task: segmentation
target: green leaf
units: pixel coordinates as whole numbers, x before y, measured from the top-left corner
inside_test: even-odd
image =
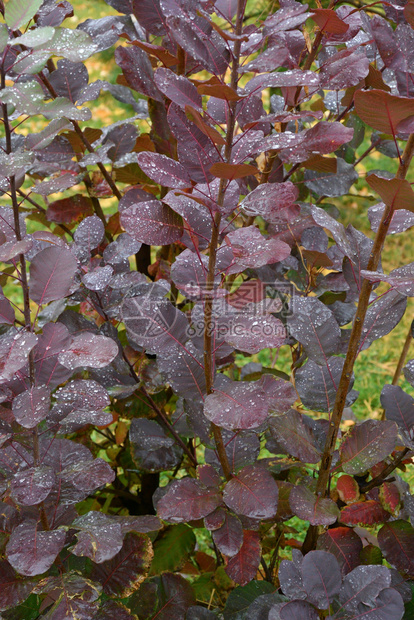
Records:
[[[155,575],[167,571],[173,572],[182,566],[190,553],[194,550],[196,542],[196,538],[191,528],[184,524],[179,524],[170,527],[165,531],[163,537],[155,542],[154,547],[154,557],[151,565],[150,574]]]
[[[8,31],[6,25],[2,23],[1,25],[0,23],[0,51],[1,53],[4,49],[8,41],[9,36],[8,35]]]
[[[14,31],[19,29],[23,25],[28,23],[34,16],[42,4],[43,0],[9,0],[5,7],[5,12],[4,14],[5,20],[10,29]]]
[[[235,588],[230,594],[227,600],[223,615],[225,620],[239,620],[244,617],[242,614],[258,596],[265,594],[271,593],[275,591],[275,587],[267,581],[258,581],[254,580],[246,585]]]
[[[55,33],[55,28],[49,26],[41,27],[34,30],[30,30],[22,35],[14,39],[12,42],[13,45],[23,45],[27,47],[36,47],[42,45],[47,42],[51,40]]]

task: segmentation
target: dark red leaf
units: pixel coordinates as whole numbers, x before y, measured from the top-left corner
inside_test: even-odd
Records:
[[[102,585],[105,594],[113,598],[124,598],[130,596],[140,585],[147,575],[149,570],[151,560],[153,555],[152,547],[149,537],[143,534],[129,533],[126,537],[122,548],[112,559],[100,564],[95,564],[92,573],[92,578]]]
[[[75,194],[73,196],[52,202],[48,206],[46,216],[48,220],[58,223],[69,223],[77,221],[83,217],[93,215],[93,208],[91,199],[80,194]]]
[[[397,126],[404,120],[413,115],[413,107],[411,99],[390,94],[382,90],[378,90],[364,91],[360,90],[355,93],[355,107],[358,115],[367,124],[381,132],[390,135],[395,135],[398,131]]]
[[[250,226],[237,229],[226,236],[226,242],[230,247],[233,253],[233,258],[232,263],[224,269],[228,275],[239,273],[247,268],[253,268],[260,267],[264,265],[282,261],[290,255],[290,248],[288,244],[278,239],[265,239],[256,226]]]
[[[335,11],[331,9],[312,9],[312,18],[317,24],[322,31],[331,34],[341,34],[345,33],[349,29],[349,25],[339,18]]]
[[[46,418],[49,412],[50,406],[50,390],[44,386],[40,386],[38,387],[33,387],[17,396],[13,401],[13,414],[17,422],[26,428],[32,428]]]
[[[351,504],[343,509],[342,508],[340,519],[341,522],[348,525],[372,525],[386,521],[391,517],[391,514],[384,510],[384,509],[379,502],[372,500],[365,500],[367,501],[358,502]]]
[[[121,550],[123,542],[123,533],[119,522],[118,521],[103,513],[92,511],[78,518],[72,523],[72,527],[77,530],[76,536],[78,541],[70,551],[77,556],[87,556],[96,563],[101,563],[111,559]]]
[[[261,549],[259,532],[244,530],[243,543],[239,552],[229,560],[225,570],[231,579],[237,583],[244,585],[256,577],[261,558]]]
[[[292,309],[292,313],[288,320],[288,326],[290,333],[297,341],[301,343],[309,358],[319,364],[323,365],[327,362],[327,358],[338,352],[341,339],[341,331],[337,322],[331,310],[315,297],[302,297],[296,296],[293,301]]]
[[[174,481],[168,488],[167,492],[159,501],[157,507],[158,514],[161,519],[174,523],[178,523],[195,520],[205,517],[216,509],[221,503],[221,496],[218,490],[211,487],[207,487],[197,480],[189,478],[182,478],[184,479]]]
[[[296,202],[298,198],[298,189],[292,182],[287,181],[283,183],[271,183],[260,185],[246,196],[242,202],[241,207],[246,214],[250,216],[254,216],[259,215],[269,222],[277,222],[283,215],[283,210],[293,206]]]
[[[278,492],[278,488],[271,474],[263,468],[257,465],[249,465],[245,467],[227,483],[224,491],[223,498],[227,506],[237,514],[256,519],[267,519],[273,517],[277,513]]]
[[[398,520],[385,524],[378,533],[378,542],[382,552],[387,561],[391,564],[398,570],[404,573],[410,578],[414,578],[414,528],[407,522],[402,520]]]
[[[39,524],[35,521],[27,518],[23,523],[19,525],[13,530],[6,548],[7,559],[16,571],[23,575],[29,576],[33,576],[41,574],[48,570],[52,565],[55,559],[64,546],[66,536],[65,532],[61,530],[49,531],[40,531],[37,529]]]
[[[394,178],[390,179],[379,177],[375,174],[367,175],[367,182],[380,196],[384,203],[394,209],[403,209],[414,212],[414,193],[409,182],[407,180]]]
[[[345,472],[349,474],[362,474],[388,456],[392,452],[395,447],[397,438],[397,426],[394,422],[388,421],[367,420],[359,424],[355,425],[349,432],[343,441],[340,449],[342,466]]]
[[[157,36],[165,34],[166,30],[165,23],[165,18],[161,10],[159,0],[132,0],[133,13],[142,27],[150,33]]]
[[[8,609],[12,609],[16,607],[26,600],[35,586],[36,582],[35,580],[27,579],[23,579],[17,575],[9,563],[5,560],[0,560],[0,611],[4,611]]]
[[[359,565],[360,559],[359,555],[363,547],[361,539],[351,528],[345,527],[338,527],[336,528],[330,528],[319,537],[317,543],[317,548],[327,551],[334,555],[338,561],[343,575],[347,574]]]

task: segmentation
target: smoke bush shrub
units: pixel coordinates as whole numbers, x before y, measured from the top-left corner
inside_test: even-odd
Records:
[[[414,150],[414,5],[412,0],[362,6],[332,1],[327,8],[286,0],[259,17],[241,0],[106,0],[119,14],[85,21],[74,30],[65,25],[74,10],[67,0],[10,0],[0,6],[1,91],[0,214],[0,440],[0,608],[3,619],[47,619],[292,620],[308,618],[395,620],[413,618],[414,542],[414,500],[408,484],[395,472],[410,463],[413,454],[414,400],[397,385],[412,337],[409,333],[393,381],[382,390],[383,419],[366,419],[341,432],[342,413],[357,399],[352,368],[359,353],[396,328],[414,291],[413,262],[385,274],[380,257],[388,234],[406,235],[414,222],[414,194],[407,175]],[[378,169],[366,176],[367,187],[378,202],[368,210],[372,235],[341,223],[330,199],[361,191],[357,164],[374,151],[397,160],[397,174]],[[129,106],[131,117],[98,129],[92,128],[89,102],[98,101],[103,92]],[[116,82],[90,81],[85,61],[106,49],[122,71]],[[283,373],[269,361],[283,345],[292,355]],[[289,520],[294,516],[307,532],[303,543]],[[405,367],[405,377],[414,386],[413,359]],[[34,118],[42,129],[36,133],[26,128]],[[355,151],[370,137],[370,146],[357,156]]]

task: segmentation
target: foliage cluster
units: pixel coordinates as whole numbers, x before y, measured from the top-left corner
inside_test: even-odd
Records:
[[[409,332],[393,381],[381,390],[383,417],[353,424],[346,433],[341,424],[359,395],[353,388],[356,356],[400,324],[414,290],[414,262],[384,273],[380,258],[389,234],[407,235],[414,224],[414,193],[408,178],[414,148],[414,2],[397,0],[365,6],[331,1],[327,8],[286,0],[261,20],[249,19],[245,0],[106,0],[119,14],[82,22],[75,30],[64,25],[74,12],[68,0],[10,0],[0,4],[1,104],[0,205],[0,609],[5,620],[31,619],[248,620],[397,620],[413,618],[414,552],[414,497],[401,475],[414,454],[414,398],[397,385],[404,366],[405,379],[414,386],[414,359],[405,364],[412,336]],[[396,175],[378,168],[365,181],[378,202],[367,210],[372,234],[342,224],[330,200],[360,190],[358,164],[375,151],[398,162]],[[131,108],[132,117],[98,129],[90,127],[91,109],[85,104],[98,100],[104,92]],[[115,84],[101,79],[90,82],[85,61],[103,51],[113,55],[122,72]],[[291,361],[282,373],[274,364],[281,346],[290,350]],[[45,120],[42,131],[27,133],[25,124],[36,117]],[[307,531],[302,541],[293,524],[300,521]],[[355,153],[368,136],[372,143],[360,156]]]

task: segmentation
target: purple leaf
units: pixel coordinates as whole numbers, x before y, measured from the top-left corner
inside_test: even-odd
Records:
[[[120,219],[122,225],[127,233],[136,240],[151,245],[167,245],[179,241],[183,232],[182,218],[171,209],[171,208],[157,200],[152,200],[147,202],[140,202],[132,205],[121,212]]]
[[[202,112],[202,99],[196,88],[188,79],[183,76],[178,76],[168,69],[161,68],[156,71],[154,78],[156,84],[159,90],[169,99],[184,109],[187,104]]]
[[[343,358],[339,357],[333,357],[328,360],[326,365],[321,367],[311,360],[298,369],[295,378],[295,385],[303,404],[310,409],[316,411],[328,412],[332,411],[343,368],[344,362]],[[352,377],[349,388],[351,389],[355,379]]]
[[[29,506],[35,505],[45,500],[55,485],[56,477],[52,469],[47,466],[40,465],[40,466],[27,469],[19,472],[15,474],[12,480],[10,488],[11,496],[16,503]]]
[[[301,567],[304,588],[308,596],[308,601],[320,609],[327,609],[339,592],[341,584],[341,577],[340,568],[335,556],[325,551],[317,550],[319,551],[310,551],[304,558]]]
[[[246,215],[253,216],[259,215],[269,222],[277,222],[283,214],[283,210],[293,206],[296,202],[298,198],[298,188],[292,183],[288,181],[283,183],[271,183],[260,185],[246,196],[247,197],[242,201],[241,206]]]
[[[71,288],[73,284],[73,279],[77,269],[77,260],[70,251],[62,247],[49,247],[39,252],[34,258],[31,263],[30,270],[30,296],[33,301],[40,305],[59,299],[66,296],[71,292]]]
[[[17,396],[13,401],[13,414],[17,422],[26,428],[33,428],[40,422],[46,418],[49,412],[50,406],[50,390],[44,386],[40,386],[38,387],[33,387]]]
[[[269,399],[269,409],[271,413],[283,414],[288,412],[293,404],[297,399],[297,394],[295,388],[290,382],[280,379],[276,379],[270,375],[264,374],[260,380],[260,382]]]
[[[281,620],[318,620],[319,616],[315,608],[305,601],[300,601],[294,600],[281,607],[280,611],[279,616]]]
[[[331,499],[327,498],[316,497],[310,489],[302,485],[298,485],[290,492],[289,500],[292,510],[300,519],[307,520],[312,525],[330,525],[336,522],[340,513],[338,507]]]
[[[129,432],[129,437],[132,457],[137,466],[144,471],[155,472],[174,469],[180,462],[182,458],[182,450],[175,443],[174,439],[166,435],[164,430],[156,421],[141,418],[132,420]]]
[[[150,352],[159,353],[165,353],[168,349],[177,345],[183,345],[188,339],[188,321],[184,313],[177,309],[167,300],[142,296],[124,300],[121,308],[122,316],[129,338]]]
[[[150,61],[147,54],[137,47],[125,47],[121,46],[116,49],[115,54],[115,61],[121,68],[127,83],[131,88],[139,93],[143,94],[156,101],[162,102],[163,98],[156,85],[155,85],[153,72]]]
[[[191,187],[192,183],[185,168],[178,162],[164,155],[150,152],[143,152],[138,154],[137,159],[140,167],[148,177],[163,186],[174,188],[186,188]]]
[[[243,543],[240,551],[229,560],[225,569],[230,578],[237,583],[244,585],[256,577],[261,558],[261,551],[260,538],[258,532],[245,530],[243,537]]]
[[[159,0],[132,0],[133,13],[142,27],[150,33],[159,36],[165,34],[166,30],[165,25],[165,19],[160,7],[160,3]]]
[[[104,238],[105,231],[103,223],[101,219],[95,215],[84,218],[77,228],[74,234],[74,238],[76,243],[87,248],[89,253],[99,245]]]
[[[224,340],[233,347],[247,353],[254,354],[265,348],[279,348],[285,343],[286,337],[286,331],[284,326],[280,320],[271,315],[259,316],[248,316],[241,314],[229,317],[229,328],[224,335]],[[226,321],[220,321],[220,329],[222,329]]]
[[[21,369],[27,362],[27,356],[36,344],[38,340],[37,336],[30,332],[24,330],[19,332],[12,329],[8,332],[0,337],[0,381],[9,381],[17,370]]]
[[[338,122],[320,121],[311,128],[301,134],[302,140],[298,145],[294,145],[290,148],[282,149],[280,156],[281,160],[296,163],[304,161],[313,153],[325,154],[332,153],[342,145],[352,140],[354,130]]]
[[[335,528],[330,528],[319,537],[317,543],[317,548],[327,551],[335,556],[341,568],[342,575],[346,575],[359,565],[360,559],[360,553],[363,549],[361,538],[356,534],[352,528],[344,527],[339,527]]]
[[[271,474],[260,466],[256,465],[250,465],[244,468],[227,483],[224,492],[223,498],[227,506],[237,514],[256,519],[267,519],[272,517],[277,513],[278,488]]]
[[[321,302],[315,297],[295,297],[293,301],[292,314],[288,319],[288,327],[291,335],[303,346],[308,357],[317,363],[322,365],[327,362],[327,358],[332,355],[339,352],[341,333],[340,329],[330,309]]]
[[[281,72],[259,75],[251,79],[245,87],[245,94],[249,94],[260,91],[266,88],[270,88],[306,86],[318,89],[320,84],[319,76],[312,71],[290,70],[292,71]]]
[[[402,295],[410,297],[414,296],[414,263],[409,263],[390,272],[388,276],[380,272],[373,272],[361,270],[361,274],[365,278],[373,282],[384,281],[391,285],[392,287]]]
[[[67,467],[61,472],[60,476],[63,481],[69,482],[77,489],[90,492],[109,483],[113,482],[115,478],[115,474],[108,463],[100,458],[92,460],[77,462]]]
[[[146,614],[149,609],[154,618],[158,616],[157,620],[181,620],[186,617],[187,609],[196,604],[194,592],[189,582],[179,574],[165,573],[144,582],[137,593],[129,600],[129,606],[134,613],[141,616]]]
[[[233,260],[231,265],[226,270],[227,275],[235,273],[239,273],[248,268],[253,268],[260,267],[264,265],[281,261],[290,256],[290,247],[285,243],[277,239],[265,239],[256,226],[251,226],[244,228],[240,228],[230,233],[226,237],[226,242],[230,247],[233,253]]]
[[[382,590],[389,587],[391,580],[391,575],[389,570],[384,566],[358,566],[344,578],[339,597],[340,601],[348,613],[353,613],[357,612],[362,603],[367,606],[374,607],[376,599]]]
[[[167,19],[167,24],[177,44],[194,59],[199,61],[204,65],[209,64],[209,54],[206,46],[202,39],[202,35],[207,40],[208,38],[202,30],[197,28],[195,24],[193,25],[192,20],[186,20],[179,16],[169,16]]]
[[[216,11],[223,16],[228,20],[231,21],[235,15],[237,10],[237,0],[215,0],[214,5]]]
[[[124,125],[116,127],[108,132],[103,141],[103,145],[108,141],[114,143],[114,146],[109,149],[107,153],[108,157],[114,162],[133,150],[138,136],[138,132],[135,126],[129,123],[122,124]]]
[[[385,385],[381,393],[381,404],[385,411],[385,416],[387,420],[395,422],[399,428],[410,436],[414,422],[414,399],[397,385]]]
[[[321,455],[314,436],[308,425],[305,424],[303,415],[296,410],[292,409],[285,414],[270,418],[269,425],[272,435],[276,441],[286,452],[306,463],[316,463],[320,461]]]
[[[411,578],[414,574],[414,528],[407,522],[402,519],[385,524],[378,533],[378,542],[381,550],[386,560],[398,570],[404,573],[407,577]]]
[[[365,350],[371,345],[373,341],[382,337],[392,331],[400,321],[405,312],[407,304],[407,298],[396,291],[391,291],[369,306],[366,315],[362,332],[361,339],[360,350]]]
[[[33,576],[41,574],[47,571],[52,565],[65,543],[66,535],[62,530],[46,531],[38,531],[38,522],[28,519],[16,527],[13,531],[6,547],[6,552],[7,558],[15,570],[22,575]]]
[[[82,278],[82,282],[89,290],[96,291],[102,291],[108,286],[111,281],[113,273],[113,269],[111,266],[107,265],[103,267],[96,267],[91,271],[85,274]]]
[[[342,467],[345,472],[349,474],[362,474],[391,454],[394,449],[396,444],[398,427],[394,422],[388,421],[367,420],[359,424],[355,425],[346,436],[342,443],[340,450]]]
[[[301,566],[302,568],[303,557],[299,550],[292,550],[292,560],[282,560],[279,569],[279,580],[281,589],[286,596],[291,599],[301,599],[303,600],[307,598],[307,593],[304,589]]]
[[[232,382],[221,389],[217,389],[206,397],[204,404],[204,415],[212,422],[218,426],[229,430],[242,429],[249,429],[258,427],[265,421],[268,415],[269,405],[267,397],[261,386],[254,383],[238,382]]]
[[[243,529],[240,520],[235,516],[226,512],[225,521],[222,526],[212,532],[212,536],[215,544],[221,553],[229,557],[236,555],[239,551],[243,543]]]
[[[72,103],[76,102],[81,92],[88,83],[89,79],[88,70],[82,62],[76,63],[64,58],[58,61],[56,70],[52,72],[48,78],[58,96],[65,97],[69,99]]]
[[[6,560],[0,560],[0,589],[1,593],[0,602],[0,611],[16,608],[27,599],[36,584],[35,580],[25,579],[20,579],[13,569]]]
[[[118,355],[118,345],[110,338],[100,335],[96,335],[88,332],[84,332],[74,337],[71,343],[58,357],[60,364],[72,370],[84,366],[95,368],[102,368],[110,364],[113,359]]]
[[[176,393],[187,399],[203,399],[206,392],[206,387],[204,366],[200,360],[201,356],[189,345],[184,349],[178,345],[171,348],[165,353],[160,354],[157,361],[159,371],[163,374],[168,382]]]
[[[92,578],[102,585],[104,592],[109,596],[115,598],[124,598],[130,596],[139,586],[146,576],[148,572],[153,553],[150,540],[146,535],[131,533],[126,536],[123,547],[112,559],[94,566],[92,573]]]
[[[77,542],[70,552],[77,556],[84,556],[88,557],[98,564],[111,559],[121,550],[123,542],[123,535],[120,524],[115,519],[111,519],[108,515],[99,512],[91,511],[73,521],[72,526],[76,531]]]
[[[394,234],[402,232],[414,226],[414,213],[405,209],[397,209],[392,216],[390,226],[388,230],[388,234]],[[384,203],[381,202],[368,208],[368,216],[373,232],[377,232],[385,207]]]
[[[340,90],[355,86],[368,75],[369,69],[369,60],[361,50],[356,51],[348,50],[341,50],[328,59],[321,67],[320,76],[322,86],[330,90]]]
[[[221,503],[221,495],[217,489],[211,487],[207,487],[197,480],[190,478],[183,478],[170,484],[166,493],[159,501],[157,507],[158,516],[162,519],[174,523],[186,522],[203,518],[215,510]]]
[[[0,294],[0,324],[13,325],[15,320],[15,313],[13,308],[8,300]]]

